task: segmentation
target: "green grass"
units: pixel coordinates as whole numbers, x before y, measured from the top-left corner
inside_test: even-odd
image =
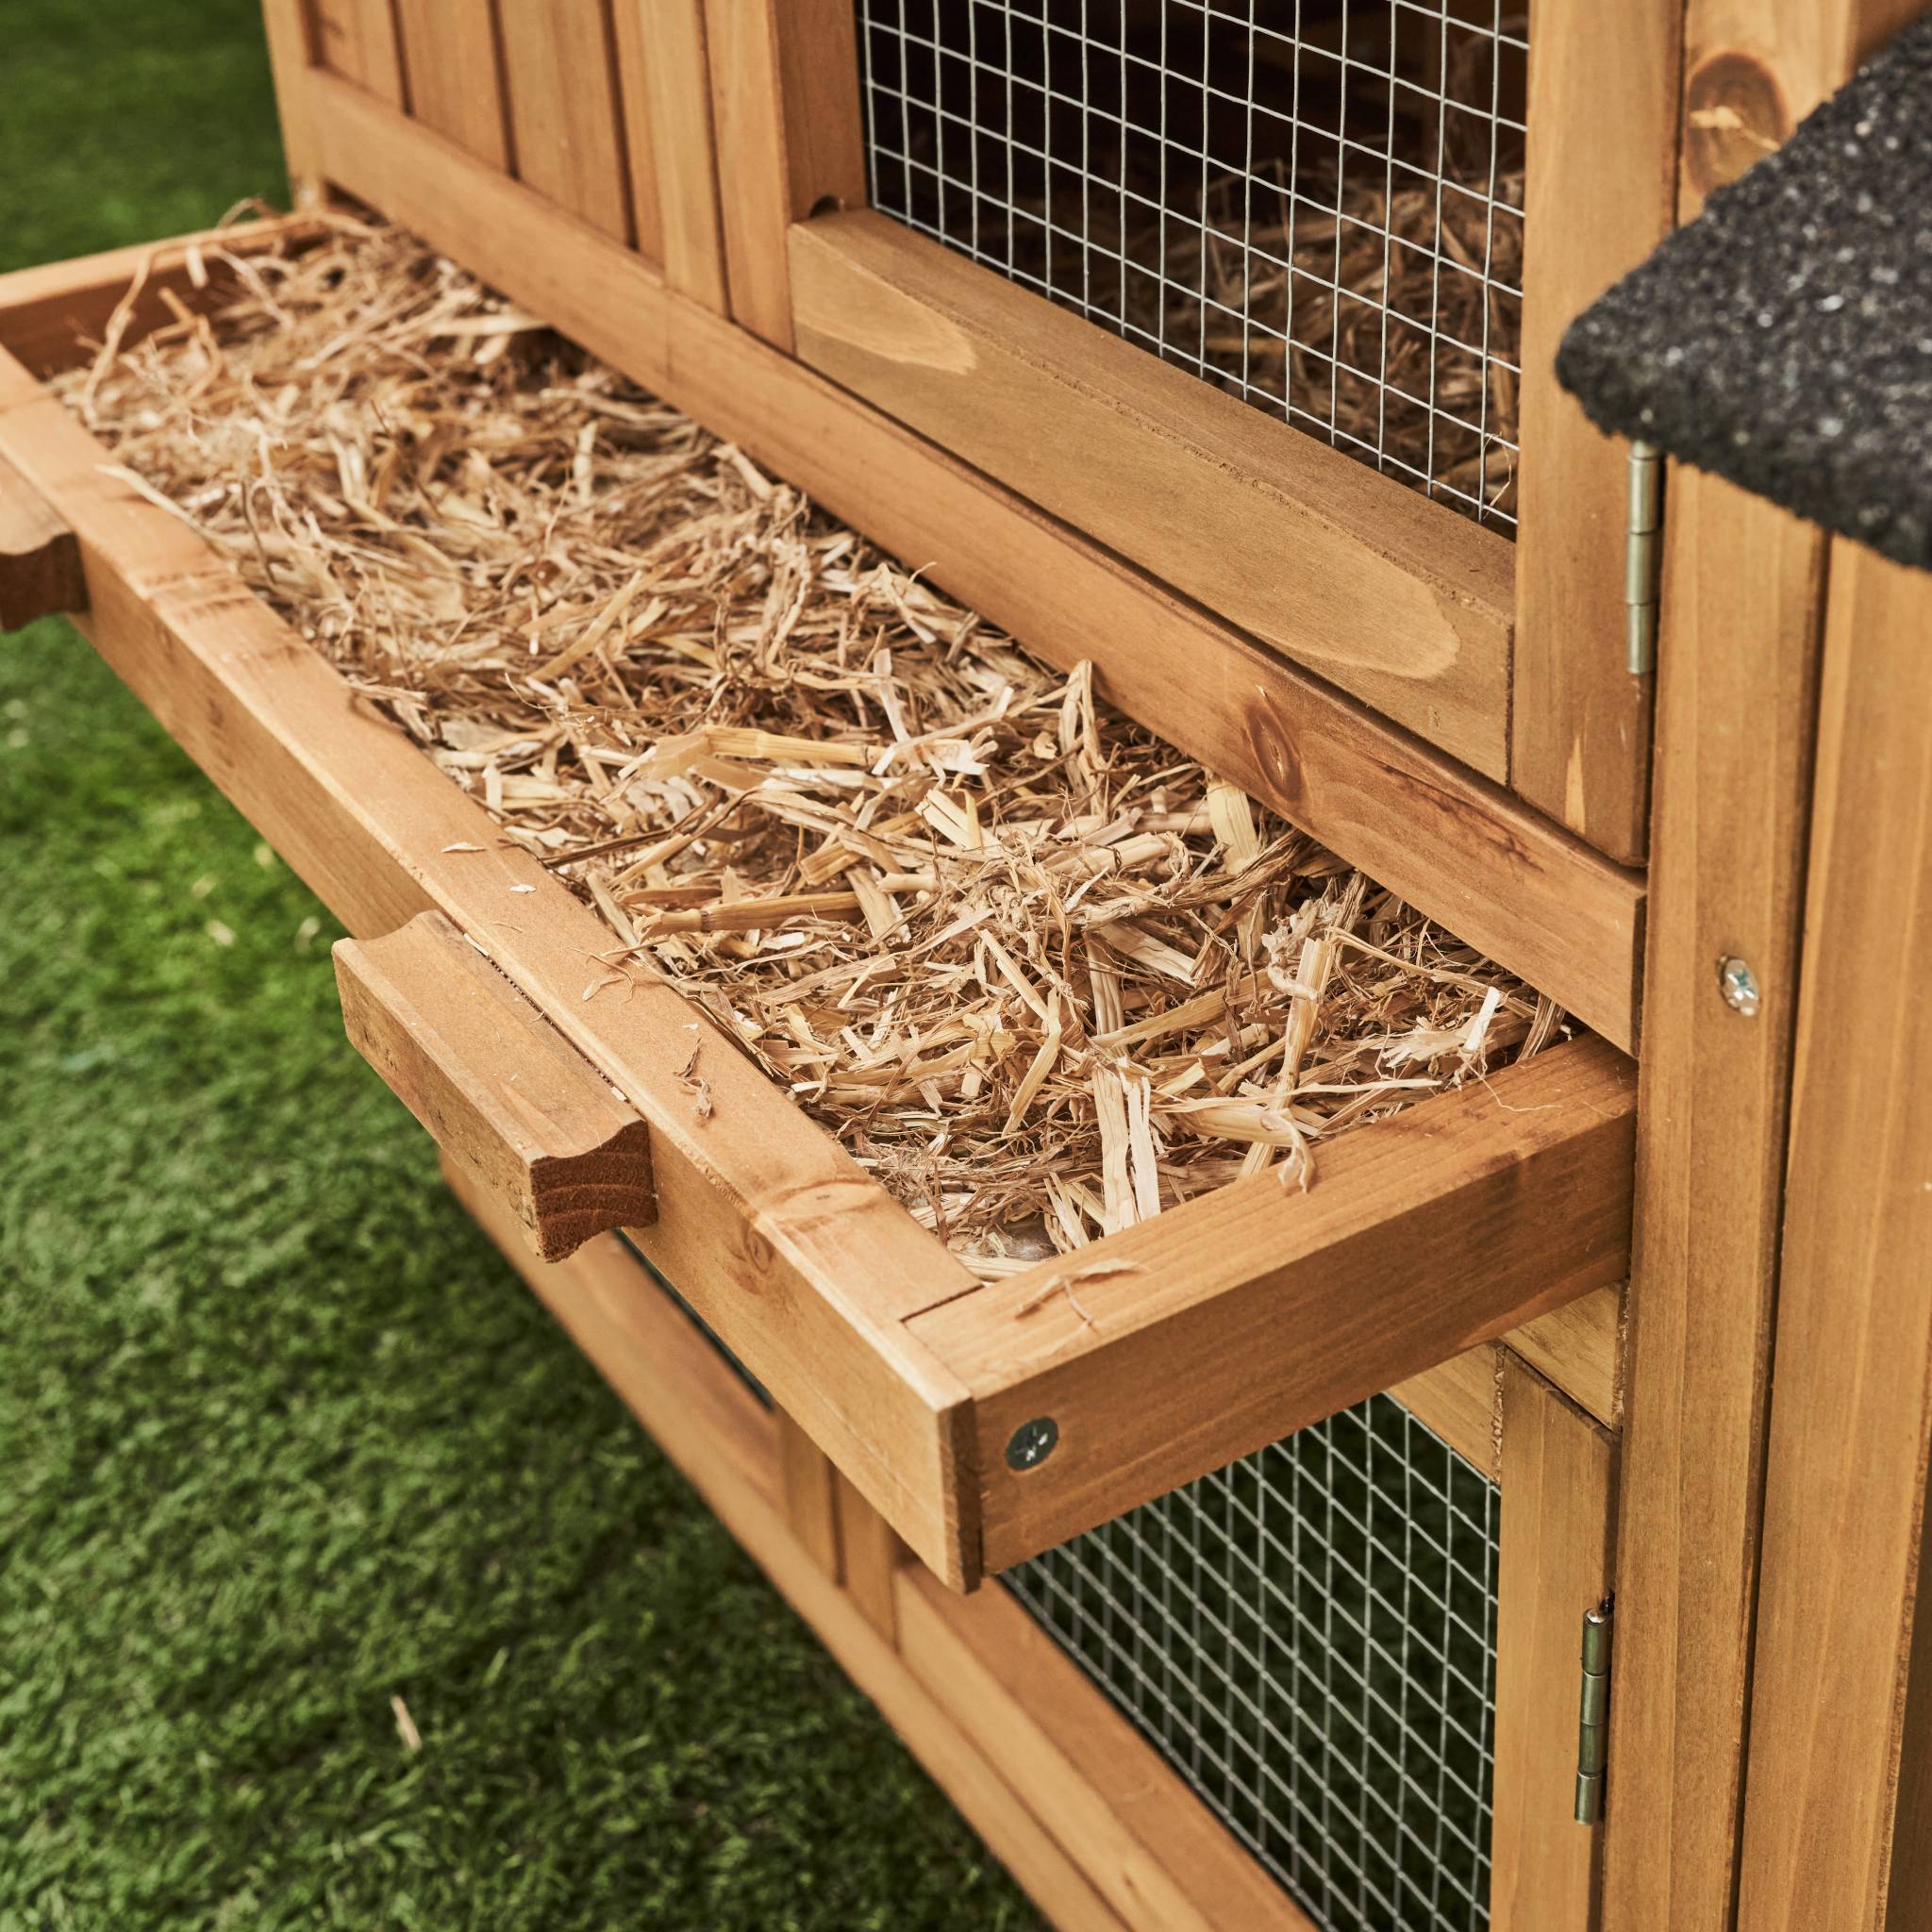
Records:
[[[1035,1923],[1010,1881],[438,1186],[428,1143],[341,1041],[327,957],[333,924],[63,624],[0,641],[0,1928],[383,1927],[981,1928]],[[0,119],[0,267],[201,225],[248,192],[279,192],[279,162],[254,0],[160,8],[138,0],[14,0],[7,10],[8,111]],[[390,1707],[401,1695],[425,1740],[408,1752]]]

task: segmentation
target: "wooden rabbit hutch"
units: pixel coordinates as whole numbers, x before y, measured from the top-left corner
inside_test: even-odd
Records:
[[[1918,13],[1906,0],[266,0],[290,167],[310,212],[0,279],[0,623],[60,608],[350,928],[339,962],[350,1034],[441,1143],[452,1187],[1058,1925],[1557,1932],[1924,1926],[1932,1920],[1928,1624],[1914,1617],[1928,1430],[1926,1020],[1913,979],[1926,862],[1926,580],[1702,471],[1642,460],[1591,426],[1552,370],[1564,327]],[[1326,1143],[1298,1188],[1264,1157],[1170,1201],[1129,1174],[1067,1241],[960,1251],[946,1224],[739,1048],[716,1008],[649,971],[599,996],[613,940],[600,909],[412,742],[75,413],[97,344],[192,333],[269,254],[300,250],[330,201],[396,223],[874,544],[1169,746],[1574,1018],[1571,1036]],[[1027,961],[1006,960],[1034,1011],[1018,1063],[1064,1039]],[[1088,1038],[1130,1061],[1154,1034],[1131,1002]],[[844,896],[918,895],[924,874],[886,870]]]

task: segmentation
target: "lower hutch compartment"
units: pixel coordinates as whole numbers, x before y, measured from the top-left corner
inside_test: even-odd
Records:
[[[1580,1620],[1607,1594],[1612,1437],[1507,1348],[1483,1348],[1403,1393],[1461,1440],[1453,1444],[1385,1393],[1042,1555],[967,1598],[942,1589],[684,1302],[621,1237],[601,1236],[561,1264],[536,1260],[514,1220],[445,1162],[451,1186],[553,1313],[1058,1927],[1113,1932],[1555,1932],[1591,1923],[1597,1835],[1573,1817]],[[1607,1393],[1608,1348],[1583,1342],[1565,1352],[1576,1378]]]
[[[1585,1926],[1598,1835],[1573,1822],[1579,1621],[1607,1592],[1618,1282],[1628,1270],[1635,1068],[1605,1039],[1577,1039],[1336,1141],[1306,1194],[1267,1174],[1198,1196],[1089,1248],[1075,1300],[1054,1262],[983,1284],[665,980],[594,998],[608,927],[353,690],[174,512],[140,491],[42,382],[109,327],[133,335],[221,284],[193,241],[0,280],[0,577],[61,608],[347,926],[356,1035],[442,1144],[452,1182],[573,1334],[1062,1926]],[[1424,751],[1333,714],[1374,745],[1391,794],[1430,802],[1407,817],[1314,796],[1309,827],[1366,868],[1377,849],[1429,892],[1475,904],[1504,963],[1603,1014],[1626,1041],[1638,896],[1555,833]],[[675,393],[708,348],[698,401],[770,382],[796,425],[831,395],[814,377],[659,291],[686,337],[644,360]],[[1436,823],[1505,855],[1486,870],[1429,848]],[[691,1028],[708,1041],[708,1110],[691,1104]],[[561,1069],[534,1108],[508,1067]],[[466,937],[491,970],[425,967]],[[1324,1716],[1282,1690],[1312,1673],[1324,1677]],[[864,461],[878,423],[854,405],[847,427]],[[1287,703],[1315,703],[1314,688],[1267,671]],[[572,1218],[587,1201],[636,1246]],[[1361,1631],[1351,1684],[1337,1616]],[[727,433],[761,405],[719,400]],[[1293,757],[1335,755],[1317,732]]]

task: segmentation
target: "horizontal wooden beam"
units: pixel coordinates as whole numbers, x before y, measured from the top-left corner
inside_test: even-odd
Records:
[[[801,359],[1084,533],[1116,550],[1271,646],[1492,778],[1507,777],[1514,556],[1507,540],[1378,476],[1370,469],[886,217],[861,208],[796,225],[789,233],[793,329]]]
[[[908,1324],[973,1393],[986,1568],[998,1571],[1621,1276],[1627,1271],[1634,1164],[1635,1068],[1602,1041],[1582,1040],[1424,1103],[1321,1150],[1306,1193],[1267,1176],[1193,1199],[1096,1247],[1074,1294],[1054,1292],[1069,1265],[1058,1259],[917,1315]],[[1045,1458],[1016,1469],[1007,1455],[1024,1426],[1045,1420],[1058,1437]]]
[[[347,1036],[450,1159],[508,1206],[542,1259],[561,1259],[594,1236],[656,1219],[647,1124],[442,913],[427,910],[384,939],[337,941],[333,953]]]
[[[1467,768],[1341,694],[743,330],[670,291],[639,258],[361,92],[319,73],[311,76],[326,174],[341,188],[418,232],[599,356],[724,436],[1052,662],[1093,661],[1106,696],[1544,991],[1622,1048],[1634,1047],[1644,883]]]
[[[56,516],[10,466],[0,460],[0,633],[17,629],[45,616],[76,612],[86,608],[86,588],[78,544],[71,529]]]

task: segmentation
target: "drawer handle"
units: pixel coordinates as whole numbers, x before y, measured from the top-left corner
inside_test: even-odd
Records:
[[[431,909],[379,941],[337,942],[334,958],[347,1036],[453,1162],[518,1216],[541,1258],[560,1260],[596,1234],[656,1220],[647,1124],[462,933],[441,913]]]
[[[77,538],[16,470],[0,458],[0,633],[17,629],[46,615],[84,611],[89,602]]]

